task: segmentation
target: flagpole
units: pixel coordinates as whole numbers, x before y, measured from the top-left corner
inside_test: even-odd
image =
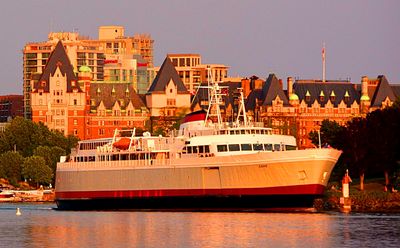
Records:
[[[326,80],[326,65],[325,60],[326,56],[325,51],[325,42],[323,43],[322,54],[322,80],[324,84]]]

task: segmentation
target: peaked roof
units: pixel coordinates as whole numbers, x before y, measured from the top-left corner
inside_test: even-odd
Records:
[[[173,82],[177,87],[177,91],[178,93],[182,93],[189,94],[188,90],[187,89],[183,83],[176,70],[170,59],[166,57],[156,77],[152,83],[147,93],[158,92],[165,92],[166,87],[170,81],[171,79]]]
[[[277,95],[283,101],[283,105],[286,106],[290,106],[288,99],[281,86],[279,82],[279,79],[274,75],[276,74],[270,74],[266,81],[262,90],[262,95],[264,100],[263,105],[272,105],[272,101],[276,99]]]
[[[142,100],[136,92],[131,84],[123,83],[91,83],[90,88],[90,92],[91,100],[96,101],[94,106],[91,105],[91,109],[95,109],[99,106],[102,101],[106,109],[112,109],[116,102],[119,102],[121,109],[126,109],[126,108],[131,100],[133,107],[137,109],[142,108],[146,108],[146,106]]]
[[[387,97],[393,102],[396,100],[396,97],[394,93],[385,76],[384,75],[380,75],[379,77],[378,75],[379,83],[379,84],[372,99],[371,104],[372,107],[381,107],[382,103]]]
[[[50,76],[54,76],[56,71],[59,67],[61,72],[66,77],[67,81],[67,92],[72,92],[75,88],[78,92],[82,92],[79,86],[77,76],[75,75],[73,67],[70,61],[63,45],[61,41],[59,41],[54,49],[51,54],[48,60],[44,70],[38,82],[35,83],[34,89],[42,89],[46,92],[49,92],[49,84]],[[75,81],[75,86],[72,86],[72,81]]]

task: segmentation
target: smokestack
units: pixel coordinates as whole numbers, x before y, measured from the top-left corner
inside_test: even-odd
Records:
[[[288,97],[290,97],[290,96],[293,92],[293,79],[292,77],[288,77],[287,80],[287,89]]]

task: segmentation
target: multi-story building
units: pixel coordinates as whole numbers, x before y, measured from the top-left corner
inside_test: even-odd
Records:
[[[226,120],[234,119],[237,108],[237,88],[242,88],[245,97],[247,114],[252,121],[263,122],[265,126],[272,127],[274,133],[295,135],[298,139],[299,147],[305,148],[313,146],[307,135],[312,131],[319,130],[322,121],[328,119],[343,125],[354,117],[364,116],[371,111],[389,106],[400,97],[400,85],[390,85],[384,75],[370,80],[363,76],[361,84],[355,84],[348,81],[326,80],[294,80],[290,76],[287,80],[287,89],[283,90],[283,82],[271,73],[265,81],[255,76],[243,79],[240,85],[233,87],[233,83],[219,84],[225,89],[226,96],[222,99],[225,104],[221,111]],[[207,90],[200,90],[195,97],[193,107],[206,108],[207,103]]]
[[[193,95],[197,89],[198,86],[203,82],[208,82],[208,68],[210,68],[210,71],[213,78],[209,79],[217,82],[223,81],[228,75],[228,66],[220,64],[201,64],[201,56],[198,54],[169,54],[166,56],[170,58],[179,76],[188,90]],[[160,68],[155,68],[157,72]]]
[[[102,81],[104,76],[103,64],[104,62],[104,52],[102,48],[99,44],[89,41],[86,42],[80,39],[78,33],[67,33],[63,32],[61,33],[49,33],[48,41],[31,43],[26,44],[23,51],[23,80],[24,112],[25,118],[31,118],[31,101],[30,96],[31,90],[31,80],[36,80],[35,74],[40,75],[43,73],[49,57],[51,53],[55,48],[59,41],[62,41],[69,58],[73,67],[74,71],[78,71],[78,68],[83,65],[89,66],[91,70],[93,80],[98,81]]]
[[[31,102],[32,112],[32,120],[36,122],[41,122],[51,129],[60,131],[65,135],[75,135],[82,139],[105,137],[110,137],[116,128],[122,129],[136,127],[144,128],[146,122],[149,118],[147,109],[144,103],[136,93],[131,84],[125,83],[117,83],[93,82],[91,68],[82,65],[79,69],[79,78],[75,73],[64,46],[60,40],[50,55],[45,67],[38,80],[32,80]]]
[[[251,91],[247,100],[249,104],[251,113],[256,116],[268,126],[274,127],[276,133],[291,133],[298,137],[300,147],[312,147],[311,141],[308,138],[308,134],[312,131],[319,130],[321,124],[323,120],[328,119],[344,125],[353,118],[363,116],[367,113],[377,109],[389,106],[400,96],[400,86],[390,85],[384,75],[374,79],[369,79],[363,76],[361,84],[356,84],[346,81],[328,80],[324,82],[321,80],[302,80],[298,79],[294,81],[290,76],[287,80],[287,90],[283,91],[282,81],[270,75],[260,90]]]
[[[31,118],[30,96],[31,88],[31,80],[36,78],[34,74],[42,74],[50,54],[54,49],[58,41],[62,41],[75,72],[78,72],[79,67],[86,66],[90,68],[91,77],[93,82],[103,81],[131,83],[136,91],[144,94],[154,77],[153,62],[153,41],[149,35],[145,34],[137,34],[132,37],[124,37],[124,27],[120,26],[103,26],[99,28],[99,39],[92,39],[81,36],[75,32],[71,32],[50,33],[48,37],[48,41],[31,43],[26,44],[23,51],[24,57],[24,73],[23,77],[24,83],[23,89],[24,93],[24,109],[26,118]]]
[[[7,122],[12,119],[18,116],[23,117],[23,96],[21,95],[6,95],[4,96],[0,96],[0,122]]]

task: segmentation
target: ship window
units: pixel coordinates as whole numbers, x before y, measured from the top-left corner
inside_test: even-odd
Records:
[[[189,146],[187,148],[187,153],[190,154],[192,153],[192,148],[193,147]]]
[[[256,130],[251,130],[251,133],[254,134],[256,133]]]
[[[198,153],[198,148],[197,150],[198,147],[197,146],[193,146],[192,149],[193,154],[194,153]]]
[[[240,147],[239,144],[229,144],[229,151],[240,151]]]
[[[245,134],[245,130],[240,130],[241,134]]]
[[[274,144],[274,151],[280,151],[281,149],[280,144]]]
[[[230,134],[233,135],[235,134],[235,131],[234,130],[230,130]]]
[[[210,151],[208,144],[206,147],[205,145],[205,153],[209,153]]]
[[[251,144],[241,144],[241,150],[244,151],[251,151],[252,149],[252,148]]]
[[[227,152],[228,151],[227,146],[228,145],[217,145],[217,151],[220,152]]]
[[[261,144],[253,144],[253,147],[255,151],[262,151],[263,149],[263,145]]]
[[[264,144],[264,149],[267,151],[272,151],[272,144]]]
[[[204,153],[204,146],[200,146],[198,147],[199,149],[199,153]]]

